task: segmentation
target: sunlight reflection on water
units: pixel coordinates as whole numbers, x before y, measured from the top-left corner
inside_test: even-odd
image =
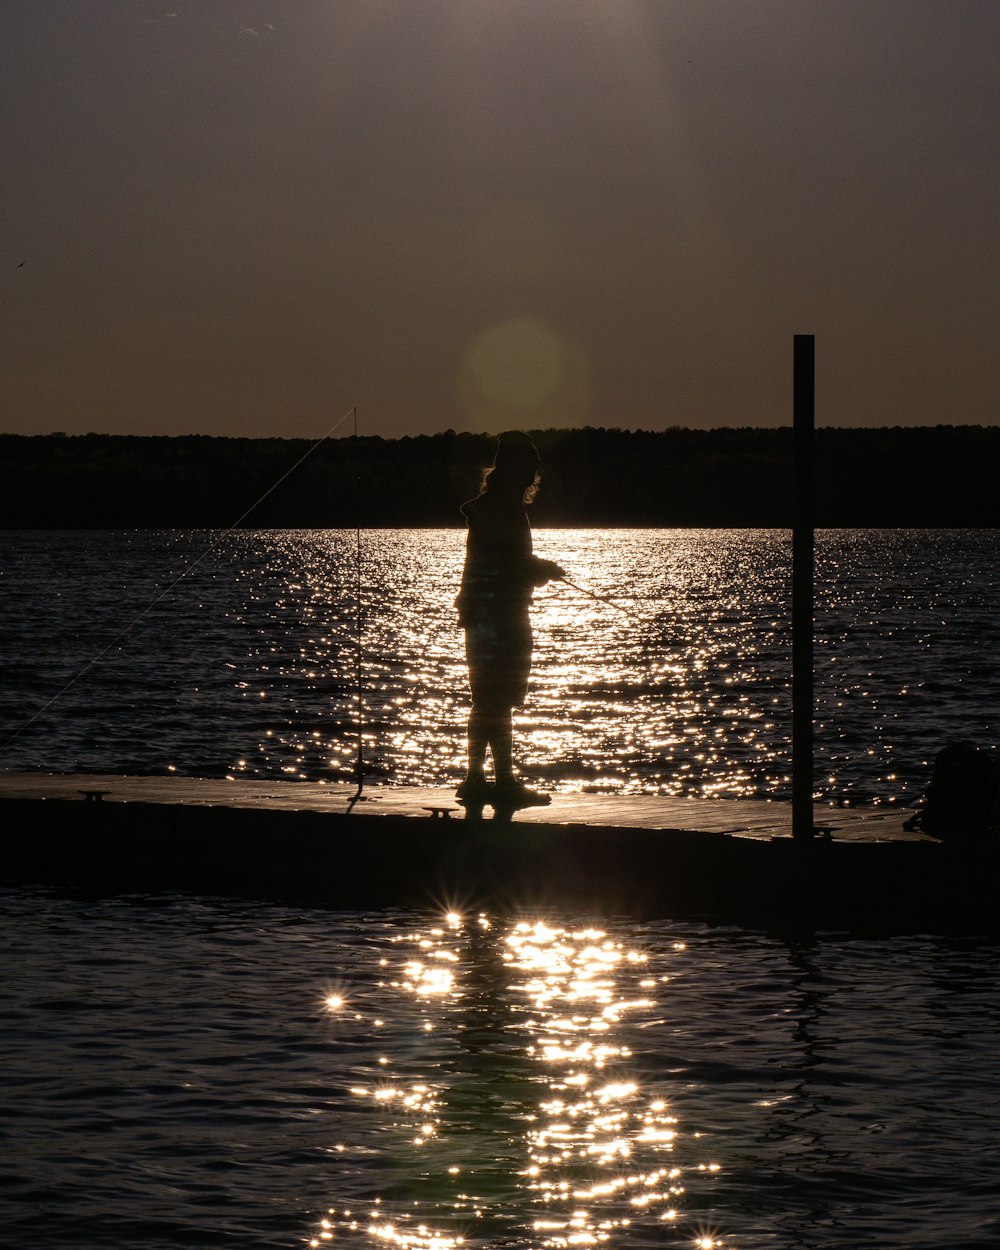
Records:
[[[721,1248],[728,1243],[698,1228],[684,1209],[687,1177],[715,1174],[722,1166],[688,1146],[681,1161],[674,1153],[679,1130],[664,1081],[640,1073],[633,1061],[632,1038],[658,1017],[657,992],[670,980],[661,957],[652,973],[648,954],[599,928],[448,914],[440,925],[396,935],[391,940],[401,948],[397,961],[382,960],[384,990],[416,1005],[424,1035],[443,1028],[459,1052],[451,1066],[432,1064],[438,1079],[413,1081],[406,1073],[416,1058],[412,1033],[395,1055],[388,1036],[367,1081],[350,1087],[378,1122],[371,1132],[391,1132],[415,1151],[402,1184],[398,1175],[363,1205],[330,1206],[309,1243],[314,1249],[346,1232],[393,1246],[445,1250],[462,1245],[564,1247],[598,1245],[630,1233],[643,1245],[656,1227],[683,1229],[685,1238]],[[349,1006],[339,994],[329,1010],[350,1017]],[[685,944],[677,941],[671,953],[675,962],[684,959]]]
[[[26,888],[0,891],[0,956],[4,969],[0,1182],[4,1196],[4,1246],[82,1250],[325,1246],[425,1250],[537,1250],[598,1244],[619,1250],[725,1245],[729,1250],[851,1250],[874,1245],[927,1250],[995,1250],[1000,1226],[997,1186],[1000,1084],[995,1057],[1000,981],[997,943],[927,937],[861,940],[832,934],[788,939],[737,929],[550,913],[405,910],[364,914],[170,895],[99,898]]]
[[[363,535],[360,692],[354,533],[345,531],[237,531],[128,637],[9,748],[5,766],[353,782],[361,735],[367,779],[390,784],[451,785],[462,775],[468,697],[462,638],[453,605],[461,574],[464,534],[458,530],[372,531]],[[529,701],[516,717],[519,764],[527,775],[553,791],[607,791],[712,797],[787,797],[790,790],[789,535],[777,530],[541,530],[535,533],[536,552],[561,563],[581,586],[610,605],[558,583],[538,591],[533,611],[536,643]],[[934,754],[951,737],[996,741],[1000,686],[1000,549],[996,531],[829,531],[818,535],[816,655],[816,789],[824,798],[890,801],[912,797],[925,786]],[[6,681],[0,692],[0,728],[9,734],[116,635],[210,540],[203,532],[0,535],[5,610],[0,625]]]

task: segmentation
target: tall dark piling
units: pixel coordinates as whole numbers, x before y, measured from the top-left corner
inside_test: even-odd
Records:
[[[792,609],[792,705],[793,837],[804,839],[813,838],[814,756],[813,752],[814,686],[813,632],[814,628],[814,536],[815,514],[814,469],[815,443],[815,339],[813,335],[795,335],[793,353],[793,426],[794,472]]]

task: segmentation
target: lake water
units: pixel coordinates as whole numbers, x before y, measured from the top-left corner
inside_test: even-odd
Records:
[[[242,531],[229,534],[105,656],[3,750],[2,767],[330,780],[353,778],[360,731],[368,779],[389,784],[453,784],[461,777],[468,701],[461,636],[453,609],[465,542],[461,530],[367,531],[361,541],[360,649],[356,535],[346,531]],[[535,536],[536,552],[560,562],[581,587],[614,603],[605,605],[561,584],[536,594],[532,693],[517,722],[519,763],[528,777],[553,790],[625,791],[698,796],[787,797],[790,792],[790,536],[783,531],[689,530],[541,530]],[[934,754],[950,738],[997,742],[1000,707],[1000,536],[997,531],[830,531],[818,536],[816,640],[816,792],[833,801],[911,802],[926,784]],[[148,607],[217,537],[203,532],[7,532],[0,534],[1,735],[5,741]]]
[[[797,942],[746,930],[558,915],[398,911],[364,915],[178,895],[97,897],[13,885],[0,891],[0,1072],[0,1244],[42,1250],[339,1247],[361,1250],[562,1250],[567,1247],[813,1250],[870,1246],[993,1250],[1000,1242],[999,950],[995,942],[916,936],[861,941],[830,933]],[[234,533],[99,662],[5,748],[3,766],[335,779],[352,773],[361,706],[367,767],[383,782],[449,784],[459,775],[466,694],[452,604],[463,554],[460,531],[363,535],[360,653],[353,533]],[[523,768],[550,786],[703,795],[782,795],[788,793],[789,536],[778,532],[542,531],[535,546],[620,609],[554,587],[537,596],[534,691],[519,724]],[[996,740],[999,553],[994,532],[821,534],[819,548],[817,789],[831,798],[907,802],[925,782],[932,753],[951,736]],[[212,535],[176,533],[0,534],[3,738],[8,739],[208,547]]]
[[[674,924],[603,923],[576,916],[491,916],[398,912],[364,916],[184,897],[84,899],[23,889],[0,893],[2,960],[0,1242],[33,1250],[330,1247],[449,1250],[675,1247],[736,1250],[881,1246],[993,1250],[1000,1242],[1000,1076],[996,1063],[999,952],[995,945],[924,938],[855,942],[829,935],[798,946],[748,932]]]

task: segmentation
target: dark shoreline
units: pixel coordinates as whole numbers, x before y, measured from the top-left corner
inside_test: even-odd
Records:
[[[461,524],[459,505],[477,492],[483,465],[489,462],[494,444],[489,434],[448,433],[391,440],[373,437],[332,439],[320,445],[275,489],[275,484],[314,445],[307,440],[97,435],[0,436],[4,489],[0,503],[0,528],[228,528],[265,494],[244,523],[251,528],[435,527]],[[543,485],[531,512],[535,526],[790,527],[792,518],[792,433],[791,428],[641,431],[587,428],[532,431],[543,457]],[[820,429],[817,433],[816,524],[821,527],[991,528],[1000,524],[995,468],[1000,461],[1000,427],[941,426],[912,428]]]

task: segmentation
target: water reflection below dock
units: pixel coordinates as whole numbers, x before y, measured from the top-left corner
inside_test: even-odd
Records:
[[[686,948],[680,940],[652,971],[648,953],[599,928],[450,915],[441,923],[396,937],[394,957],[381,959],[385,978],[377,984],[389,999],[407,1000],[416,1013],[397,1040],[388,1014],[372,1023],[352,1012],[348,995],[331,993],[327,1010],[344,1025],[373,1023],[380,1031],[381,1050],[352,1092],[370,1110],[372,1136],[388,1135],[404,1161],[388,1173],[385,1185],[363,1206],[330,1207],[309,1244],[315,1248],[338,1239],[338,1231],[367,1234],[375,1243],[440,1250],[464,1244],[562,1246],[600,1245],[629,1230],[644,1234],[661,1225],[693,1227],[684,1197],[691,1174],[703,1182],[721,1169],[696,1134],[683,1134],[670,1104],[668,1074],[648,1070],[648,1056],[636,1056],[645,1029],[658,1020],[657,997]],[[422,1035],[447,1034],[431,1077],[414,1080]],[[725,1241],[699,1227],[700,1245],[722,1247]]]
[[[996,941],[908,936],[861,940],[832,935],[785,941],[748,929],[659,920],[643,923],[568,911],[446,909],[342,912],[176,894],[104,896],[19,888],[0,892],[5,1027],[1,1034],[4,1243],[38,1250],[241,1246],[245,1250],[335,1245],[365,1250],[588,1246],[848,1250],[868,1245],[993,1250],[999,1242],[1000,1084],[995,1058],[1000,979]]]

